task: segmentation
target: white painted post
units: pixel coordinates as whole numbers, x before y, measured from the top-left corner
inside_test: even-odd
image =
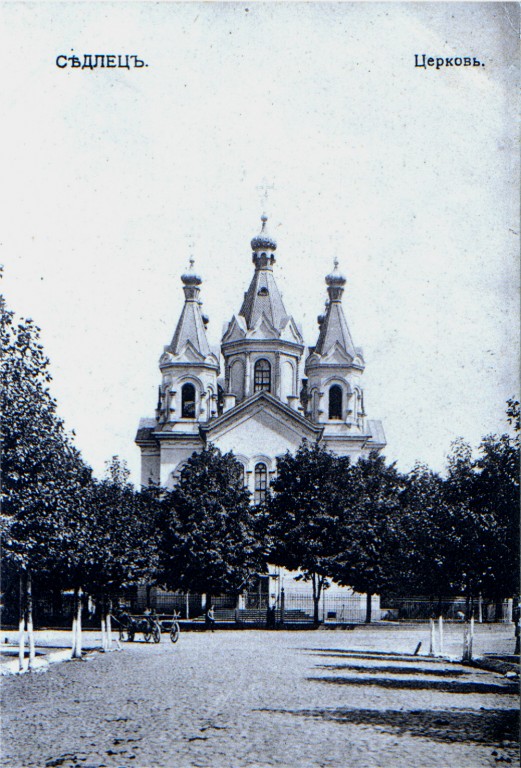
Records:
[[[82,593],[81,587],[78,592],[78,602],[77,625],[77,644],[76,651],[77,655],[81,660],[82,654]]]
[[[101,619],[101,627],[102,649],[106,650],[107,647],[106,636],[105,621],[105,617],[102,612]]]
[[[107,643],[107,649],[111,651],[112,645],[112,634],[111,615],[112,603],[113,602],[109,601],[107,610],[106,621]]]
[[[35,654],[35,643],[34,636],[33,623],[31,614],[29,614],[27,622],[28,641],[29,647],[29,655],[28,670],[34,670]]]
[[[189,593],[187,592],[185,596],[186,618],[187,619],[189,619],[190,618],[189,613]]]
[[[469,660],[472,660],[473,654],[473,650],[474,628],[474,617],[472,616],[470,620],[470,634],[469,639],[468,650]]]
[[[24,672],[25,640],[25,580],[23,571],[21,571],[19,577],[19,627],[18,640],[19,650],[18,654],[19,662],[19,672]]]
[[[27,614],[27,629],[29,652],[28,670],[34,670],[35,654],[35,645],[33,621],[33,606],[32,583],[32,574],[28,570],[26,578],[26,598],[27,602],[26,606]]]
[[[439,617],[439,655],[442,656],[443,654],[444,637],[443,634],[444,630],[443,629],[443,618],[441,614]]]
[[[483,598],[481,593],[480,592],[478,599],[478,620],[480,624],[483,623]]]
[[[76,654],[77,640],[77,625],[76,610],[74,610],[72,622],[72,641],[71,658],[75,658]]]
[[[470,626],[467,622],[464,625],[463,649],[463,660],[466,661],[470,660],[470,642],[471,644],[470,637]]]
[[[25,620],[22,615],[19,622],[19,670],[21,673],[24,669],[25,638]]]
[[[434,619],[430,618],[430,638],[429,655],[434,657],[435,653],[435,628]]]

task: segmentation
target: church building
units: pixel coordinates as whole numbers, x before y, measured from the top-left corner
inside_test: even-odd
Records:
[[[267,218],[263,215],[261,232],[250,241],[254,273],[238,312],[231,317],[222,336],[220,354],[210,348],[206,333],[207,317],[202,313],[201,279],[192,269],[182,276],[184,303],[171,342],[165,347],[159,361],[161,380],[155,417],[141,420],[136,438],[142,457],[141,483],[146,486],[151,481],[169,489],[176,483],[185,462],[193,453],[212,443],[223,452],[232,451],[244,467],[245,482],[255,502],[261,501],[276,470],[276,457],[288,451],[295,452],[304,440],[318,443],[337,455],[350,455],[353,460],[383,448],[386,442],[381,422],[368,419],[365,409],[362,379],[365,365],[362,350],[354,345],[345,317],[342,301],[346,280],[338,270],[338,263],[326,277],[327,295],[325,312],[318,317],[318,337],[313,346],[306,348],[298,323],[287,311],[277,286],[274,273],[276,242],[267,232]]]

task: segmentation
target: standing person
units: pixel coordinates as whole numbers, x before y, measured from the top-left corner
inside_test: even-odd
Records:
[[[214,632],[215,623],[214,606],[212,603],[211,605],[207,612],[206,616],[206,620],[207,626],[212,630],[210,631]]]

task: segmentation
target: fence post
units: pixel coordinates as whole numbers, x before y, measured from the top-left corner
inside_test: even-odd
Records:
[[[439,655],[442,656],[443,654],[444,637],[443,634],[443,618],[441,614],[438,621],[439,625]]]
[[[434,620],[432,617],[430,620],[430,638],[429,655],[434,657],[435,653],[435,627]]]
[[[474,618],[475,617],[471,616],[470,623],[470,631],[468,647],[468,652],[469,660],[472,660],[473,656],[473,650],[474,628]]]
[[[280,605],[281,605],[280,612],[280,622],[282,626],[284,625],[285,617],[284,615],[285,611],[285,592],[283,586],[281,589],[281,593],[280,598],[281,596]]]

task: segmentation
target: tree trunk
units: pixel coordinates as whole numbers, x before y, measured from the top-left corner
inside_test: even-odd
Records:
[[[19,578],[19,670],[21,673],[24,669],[25,639],[25,571],[21,570]]]
[[[26,585],[27,603],[26,616],[27,614],[27,627],[29,650],[29,657],[28,670],[34,670],[35,654],[35,644],[33,622],[33,606],[32,583],[32,576],[29,570],[27,573]]]
[[[367,624],[371,623],[372,603],[372,594],[373,593],[369,592],[366,595],[366,612],[365,623]]]
[[[211,609],[212,605],[212,594],[210,593],[205,593],[206,601],[205,622],[205,629],[208,629],[210,626],[210,621],[208,617],[208,611]],[[212,624],[212,628],[213,630],[213,626]]]
[[[105,617],[103,613],[101,613],[101,640],[102,650],[105,651],[107,647],[106,637],[105,618]]]
[[[501,622],[503,619],[503,601],[501,597],[496,597],[495,604],[495,613],[494,622]]]
[[[73,641],[72,658],[82,658],[82,629],[81,625],[82,603],[82,589],[77,587],[74,592],[74,607],[73,630]]]
[[[312,573],[313,604],[313,622],[315,627],[319,627],[319,612],[320,590],[320,584],[317,580],[317,575]]]
[[[101,629],[102,647],[101,649],[105,651],[107,647],[106,631],[105,608],[105,597],[103,594],[100,601]]]
[[[106,622],[107,644],[107,649],[111,651],[112,645],[112,635],[111,618],[112,602],[110,598],[108,598],[107,603]]]

